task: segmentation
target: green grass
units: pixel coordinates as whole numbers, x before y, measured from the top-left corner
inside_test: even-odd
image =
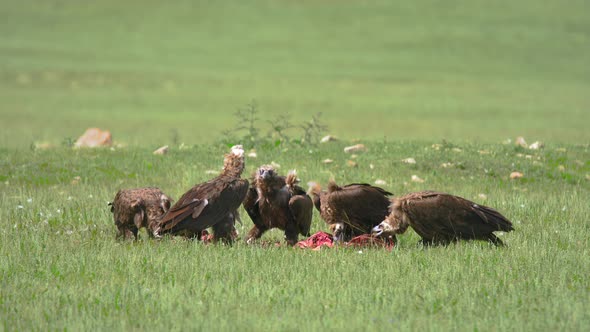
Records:
[[[394,330],[590,330],[590,219],[590,135],[586,125],[590,122],[590,7],[588,1],[418,1],[410,2],[374,1],[114,1],[84,2],[68,0],[0,2],[0,330]],[[106,204],[119,188],[157,186],[176,198],[221,166],[223,131],[235,127],[234,111],[255,99],[259,105],[259,134],[271,128],[267,120],[290,114],[293,124],[309,120],[316,112],[341,141],[319,146],[258,147],[258,159],[247,159],[247,175],[260,165],[274,161],[282,165],[281,172],[296,168],[301,179],[325,184],[331,176],[340,183],[386,181],[384,187],[398,195],[425,189],[443,190],[496,208],[514,222],[515,232],[499,235],[508,246],[499,249],[482,242],[463,242],[445,247],[423,248],[416,245],[419,236],[408,230],[394,251],[338,248],[316,252],[280,247],[204,245],[179,239],[157,241],[116,242],[114,225]],[[89,126],[111,130],[118,145],[115,149],[71,150],[61,145],[80,135]],[[359,138],[370,150],[355,159],[359,167],[349,167],[342,147]],[[499,142],[522,135],[530,142],[544,140],[546,148],[532,151]],[[155,156],[150,152],[164,144],[172,145],[169,156]],[[327,230],[316,211],[312,231]],[[244,211],[240,234],[245,234],[252,225]],[[48,150],[29,148],[42,141],[57,146]],[[270,231],[265,240],[281,240],[281,231]],[[525,173],[521,180],[508,180],[513,170]],[[426,182],[411,182],[412,174]],[[401,162],[412,156],[417,164]],[[287,132],[294,139],[301,131]]]
[[[548,1],[541,6],[531,1],[452,1],[416,1],[411,3],[334,1],[176,1],[172,3],[157,1],[102,1],[93,3],[65,0],[37,2],[27,0],[18,2],[2,1],[0,14],[0,118],[4,124],[0,136],[0,146],[24,147],[35,141],[48,141],[58,145],[65,137],[78,137],[87,126],[109,128],[119,143],[156,145],[171,142],[173,130],[185,144],[210,143],[233,121],[232,112],[254,99],[258,101],[263,117],[288,113],[300,122],[321,111],[328,120],[333,134],[346,138],[437,140],[441,138],[493,142],[520,135],[536,140],[586,143],[590,138],[585,124],[590,122],[590,42],[590,8],[587,1]]]
[[[370,142],[368,152],[357,156],[358,168],[345,166],[350,156],[342,153],[343,142],[316,148],[258,149],[259,158],[247,160],[247,174],[261,164],[273,161],[283,165],[281,171],[296,167],[303,182],[314,180],[325,184],[332,175],[341,182],[387,180],[385,187],[397,194],[426,189],[444,190],[497,208],[514,222],[516,231],[500,236],[508,245],[499,249],[482,242],[464,242],[446,247],[422,248],[416,245],[419,238],[412,230],[402,236],[395,251],[339,248],[317,252],[297,249],[248,246],[241,241],[231,247],[172,239],[149,241],[144,233],[142,242],[116,242],[112,217],[105,204],[119,188],[156,185],[177,199],[192,184],[210,178],[204,171],[219,168],[223,147],[194,146],[183,150],[174,149],[169,156],[153,156],[150,149],[137,148],[86,150],[63,149],[28,151],[3,150],[1,162],[0,247],[0,316],[4,330],[184,329],[213,330],[360,330],[410,329],[415,330],[586,330],[590,325],[590,277],[588,209],[590,162],[588,145],[549,146],[539,151],[524,150],[505,144],[445,144],[437,149],[424,143]],[[313,231],[328,229],[314,211]],[[514,182],[507,178],[512,170],[522,171],[526,177]],[[244,235],[252,224],[243,210],[244,223],[238,229]],[[265,240],[281,240],[281,231],[270,231]],[[413,173],[426,180],[423,184],[409,181]],[[416,165],[404,164],[401,159],[415,157]],[[335,160],[330,166],[320,163],[327,156]],[[443,162],[452,162],[455,167],[441,167]],[[78,183],[71,183],[76,176],[82,177]]]

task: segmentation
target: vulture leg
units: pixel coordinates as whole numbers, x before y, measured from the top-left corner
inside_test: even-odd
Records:
[[[492,243],[497,246],[504,246],[504,243],[496,236],[492,233],[488,235],[488,241]]]
[[[288,245],[291,246],[295,245],[297,243],[299,230],[297,226],[294,222],[290,222],[286,225],[285,230],[285,239]]]
[[[255,240],[260,238],[268,229],[268,227],[264,225],[258,225],[256,223],[248,233],[247,239],[247,243],[250,244]]]
[[[229,213],[219,222],[212,226],[215,240],[230,244],[233,242],[233,234],[235,229],[234,225],[235,219],[233,214]]]

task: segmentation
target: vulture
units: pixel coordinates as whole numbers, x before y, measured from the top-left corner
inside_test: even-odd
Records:
[[[328,225],[332,233],[335,241],[348,241],[354,237],[364,234],[370,233],[372,228],[382,222],[389,213],[388,209],[390,204],[389,196],[393,194],[381,188],[361,183],[354,183],[340,187],[332,179],[328,186],[328,191],[321,191],[320,187],[316,185],[311,189],[314,203],[322,218]],[[395,241],[395,237],[391,240]]]
[[[252,181],[252,185],[243,203],[244,207],[254,224],[247,237],[247,243],[251,243],[262,236],[268,229],[278,228],[284,231],[286,242],[291,246],[296,244],[298,240],[298,234],[308,237],[312,220],[313,204],[311,199],[302,188],[298,186],[298,180],[295,172],[290,172],[286,177],[280,176],[272,166],[265,165],[258,168]]]
[[[494,230],[508,232],[513,230],[512,223],[500,213],[492,208],[477,204],[461,197],[439,192],[429,191],[423,191],[392,199],[392,203],[390,207],[390,213],[387,218],[372,230],[373,235],[379,236],[404,233],[410,225],[422,239],[422,244],[446,244],[463,239],[468,239],[486,240],[498,246],[503,244],[501,240],[493,234]]]
[[[137,241],[138,237],[138,231],[143,227],[147,228],[149,236],[153,238],[153,233],[157,224],[158,219],[170,209],[171,199],[158,188],[140,188],[136,189],[122,189],[117,192],[113,202],[109,203],[115,224],[118,230],[117,239],[122,238],[131,238],[132,235]]]
[[[213,239],[231,243],[236,236],[235,223],[237,216],[237,210],[246,196],[249,186],[248,181],[240,178],[245,166],[244,157],[244,151],[241,145],[232,146],[230,153],[225,155],[223,169],[218,176],[206,182],[197,184],[187,191],[177,202],[161,219],[156,230],[155,235],[159,237],[165,234],[180,235],[192,238],[199,238],[203,230],[213,227]]]

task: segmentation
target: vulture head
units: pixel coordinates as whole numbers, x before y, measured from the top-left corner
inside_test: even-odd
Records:
[[[244,151],[242,145],[236,145],[231,148],[230,153],[226,154],[224,160],[223,172],[229,175],[239,177],[243,170],[245,165],[244,160]]]
[[[394,236],[395,234],[399,234],[401,229],[400,225],[404,225],[406,223],[402,223],[394,213],[392,213],[385,218],[382,222],[373,228],[372,227],[371,234],[374,236],[383,237]]]
[[[262,165],[264,166],[260,166],[256,173],[255,177],[256,181],[261,182],[265,182],[277,176],[277,175],[276,171],[273,166],[269,165]]]

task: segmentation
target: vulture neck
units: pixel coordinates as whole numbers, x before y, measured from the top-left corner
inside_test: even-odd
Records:
[[[244,167],[244,163],[243,158],[235,155],[229,154],[231,155],[227,155],[224,161],[224,166],[222,171],[219,177],[223,177],[238,178],[240,177],[243,171]]]
[[[277,177],[276,178],[272,178],[265,181],[259,180],[257,180],[258,184],[258,191],[260,196],[266,197],[270,196],[275,192],[281,189],[285,185],[281,179]]]

